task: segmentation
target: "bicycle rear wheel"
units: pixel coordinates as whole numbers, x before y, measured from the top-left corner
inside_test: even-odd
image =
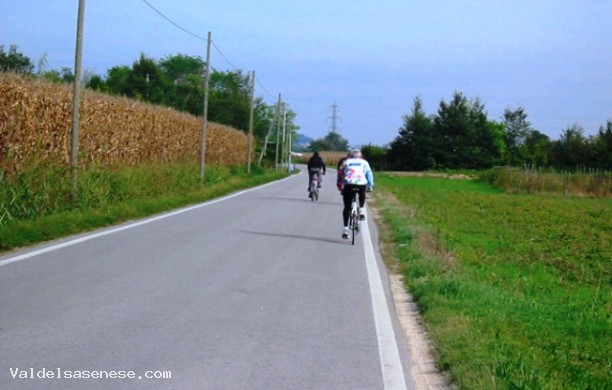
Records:
[[[314,202],[316,200],[315,197],[318,197],[316,185],[317,184],[313,181],[311,181],[309,189],[309,193],[311,200],[312,201]]]
[[[352,241],[352,245],[354,245],[357,228],[357,221],[354,214],[351,214],[350,219],[351,237]]]

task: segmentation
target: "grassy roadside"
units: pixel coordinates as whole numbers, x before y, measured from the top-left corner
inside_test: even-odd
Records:
[[[199,181],[198,166],[193,165],[153,166],[133,167],[114,171],[93,169],[79,174],[79,198],[75,201],[71,201],[70,173],[50,167],[23,175],[10,181],[0,176],[0,253],[20,247],[130,220],[143,217],[222,196],[243,189],[286,177],[287,173],[254,168],[249,175],[244,167],[225,167],[207,166],[205,183]]]
[[[612,200],[503,194],[486,184],[470,180],[449,180],[436,178],[396,177],[380,174],[377,178],[376,204],[392,241],[388,252],[395,258],[405,277],[405,283],[421,310],[423,319],[437,350],[440,365],[460,388],[471,389],[513,388],[546,389],[601,389],[610,387],[609,377],[612,371],[612,354],[606,346],[612,344],[612,256],[610,218],[612,214]]]

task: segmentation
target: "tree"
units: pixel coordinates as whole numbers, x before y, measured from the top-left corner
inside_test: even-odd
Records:
[[[0,44],[0,71],[11,71],[19,73],[32,74],[34,66],[29,58],[23,54],[17,51],[17,45],[10,45],[8,52],[4,52],[4,46]]]
[[[159,61],[159,67],[169,81],[175,84],[180,84],[187,76],[199,76],[202,81],[205,66],[205,62],[198,56],[189,56],[182,54],[178,54],[173,56],[166,56]]]
[[[607,122],[606,127],[602,126],[600,128],[597,135],[592,142],[593,156],[592,160],[595,167],[606,170],[612,171],[612,121],[610,118]]]
[[[285,107],[286,115],[285,114],[286,122],[286,126],[285,126],[287,134],[290,134],[292,142],[297,138],[298,131],[302,128],[295,123],[296,116],[297,118],[297,113],[290,108],[288,103],[284,103]]]
[[[311,142],[309,149],[311,151],[347,151],[349,148],[349,144],[348,140],[342,137],[338,132],[331,131],[324,137]]]
[[[170,87],[166,101],[167,104],[178,110],[188,112],[193,115],[198,116],[203,116],[203,108],[204,90],[202,77],[196,74],[189,74],[181,77],[179,81],[175,81]]]
[[[63,67],[60,71],[54,70],[46,71],[42,72],[41,76],[46,80],[56,83],[74,83],[75,76],[71,68],[67,67]]]
[[[389,159],[394,169],[405,170],[423,170],[434,168],[436,163],[433,157],[435,144],[433,129],[433,122],[431,118],[427,116],[423,110],[421,98],[417,97],[414,101],[411,115],[404,115],[404,125],[400,129],[399,134],[390,145],[389,154]]]
[[[108,70],[105,85],[101,85],[100,80],[95,80],[95,85],[100,89],[113,94],[125,96],[158,104],[163,104],[171,106],[171,100],[170,85],[155,60],[141,53],[139,59],[133,63],[132,67],[124,66],[115,66]]]
[[[504,127],[504,138],[506,150],[505,157],[505,163],[511,165],[517,166],[523,164],[526,159],[526,151],[525,146],[527,138],[533,130],[530,123],[527,119],[527,115],[524,108],[522,106],[514,110],[507,108],[504,113],[503,121],[502,123]]]
[[[254,116],[253,133],[258,139],[263,140],[270,130],[271,133],[274,129],[274,123],[276,110],[276,106],[270,106],[265,103],[261,97],[255,98],[254,107]]]
[[[388,151],[386,148],[374,145],[370,143],[361,147],[362,154],[364,158],[368,161],[372,168],[376,170],[387,170],[387,157]]]
[[[499,140],[501,135],[498,128],[488,121],[484,106],[479,99],[468,100],[461,92],[455,92],[452,100],[447,104],[444,100],[440,104],[438,113],[434,120],[436,136],[436,153],[435,160],[445,167],[454,169],[463,168],[478,169],[491,167],[500,162],[503,149],[502,148],[503,139]]]
[[[193,115],[201,116],[203,112],[203,98],[204,94],[203,81],[203,75],[205,66],[205,62],[199,57],[194,57],[181,54],[164,57],[159,63],[159,67],[164,76],[170,83],[168,95],[166,99],[167,103],[173,107],[179,110],[191,113]]]
[[[507,155],[507,147],[504,138],[505,133],[503,124],[495,121],[487,121],[488,132],[488,136],[491,143],[489,146],[490,154],[490,161],[487,163],[491,166],[502,163],[503,161],[503,156]]]
[[[535,130],[527,135],[525,142],[525,162],[530,165],[537,167],[544,167],[549,166],[550,162],[551,147],[552,147],[551,141],[549,137]]]
[[[132,69],[128,66],[117,66],[110,68],[107,72],[106,84],[109,92],[113,94],[125,96],[132,96],[129,81],[131,78]]]
[[[584,135],[584,130],[581,126],[574,124],[566,129],[562,132],[559,140],[553,143],[552,156],[552,162],[555,167],[570,169],[574,169],[579,166],[585,166],[589,165],[586,139]]]
[[[127,82],[130,87],[128,96],[140,99],[153,103],[162,104],[167,102],[166,96],[169,88],[168,82],[155,60],[146,56],[143,52],[138,60],[132,66],[132,71],[128,76]]]
[[[91,74],[85,84],[86,87],[93,90],[100,91],[104,92],[108,90],[105,80],[100,76],[96,74]]]
[[[223,72],[213,71],[210,77],[209,104],[209,120],[228,125],[246,132],[248,128],[250,112],[250,89],[248,76],[243,74],[240,70],[229,72]]]
[[[261,149],[257,151],[261,163],[262,160],[274,161],[276,156],[276,148],[272,147],[272,144],[276,145],[276,133],[278,121],[281,118],[277,118],[277,104],[269,106],[262,101],[259,97],[255,106],[254,119],[255,119],[254,128],[254,132],[261,141]],[[292,139],[292,150],[296,150],[294,146],[298,137],[297,133]]]

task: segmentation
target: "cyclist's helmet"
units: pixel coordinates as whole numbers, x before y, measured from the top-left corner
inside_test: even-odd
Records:
[[[360,158],[362,157],[361,150],[359,149],[352,149],[350,153],[350,156],[353,158]]]

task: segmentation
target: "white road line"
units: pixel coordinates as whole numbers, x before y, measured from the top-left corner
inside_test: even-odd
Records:
[[[368,227],[367,221],[362,223],[364,250],[370,288],[370,292],[379,350],[380,360],[385,390],[404,390],[407,388],[396,339],[382,283],[382,281]]]
[[[139,221],[131,224],[101,232],[95,233],[73,240],[36,250],[0,261],[0,267],[16,262],[30,258],[83,242],[143,225],[196,209],[215,204],[241,195],[253,191],[293,178],[295,176],[290,176],[286,178],[235,193],[227,196],[184,208],[165,214]]]

